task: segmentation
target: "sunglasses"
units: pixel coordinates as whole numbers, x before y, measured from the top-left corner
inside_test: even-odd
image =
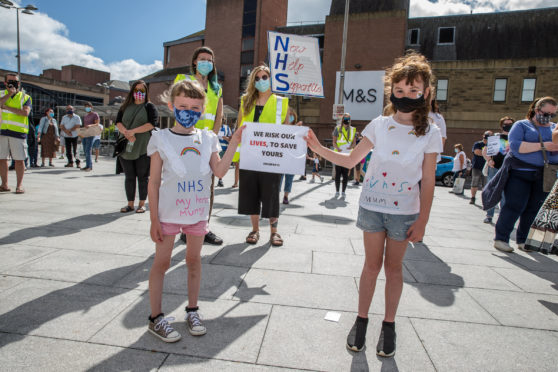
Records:
[[[135,89],[134,92],[135,93],[137,92],[146,93],[146,90],[144,89]]]
[[[7,82],[7,86],[9,87],[13,87],[17,88],[19,85],[19,81],[17,80],[8,80]]]
[[[265,75],[261,77],[261,79],[265,81],[266,79],[267,81],[268,77],[269,76]],[[255,79],[256,83],[257,82],[260,80],[260,77],[256,76]]]
[[[541,115],[542,113],[543,117],[547,118],[546,117],[552,118],[556,117],[556,114],[554,113],[546,113],[541,111]]]

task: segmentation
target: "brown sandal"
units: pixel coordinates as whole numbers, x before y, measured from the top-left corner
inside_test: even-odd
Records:
[[[281,237],[278,233],[272,233],[270,239],[270,244],[273,246],[277,246],[275,247],[281,246],[283,245],[283,241]]]
[[[146,211],[146,207],[144,206],[140,206],[136,209],[136,213],[145,213]]]
[[[258,241],[260,237],[259,231],[253,231],[249,233],[246,239],[246,243],[251,244],[257,244]]]
[[[0,192],[9,192],[12,190],[8,187],[4,186],[0,186]]]
[[[16,187],[16,192],[14,193],[19,194],[24,194],[25,192],[25,190],[23,188],[19,187],[17,189]]]

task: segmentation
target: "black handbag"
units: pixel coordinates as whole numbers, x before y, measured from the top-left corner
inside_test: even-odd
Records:
[[[119,137],[114,145],[114,147],[113,158],[117,156],[118,156],[125,151],[128,141],[124,136],[119,136]]]

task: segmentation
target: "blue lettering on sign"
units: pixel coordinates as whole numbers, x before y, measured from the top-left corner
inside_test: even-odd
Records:
[[[277,85],[276,88],[279,91],[288,91],[289,89],[289,83],[281,78],[288,78],[288,75],[284,73],[279,73],[275,75],[275,78],[278,83],[280,83],[280,85]]]
[[[276,36],[276,40],[275,44],[274,51],[277,51],[278,47],[279,42],[280,43],[284,52],[287,52],[290,38],[288,37],[287,36],[285,44],[280,36]]]
[[[285,58],[281,59],[281,54],[277,54],[276,62],[275,65],[274,69],[278,70],[279,64],[281,64],[283,65],[282,70],[286,70],[286,67],[288,58],[288,54],[284,54],[284,57]]]

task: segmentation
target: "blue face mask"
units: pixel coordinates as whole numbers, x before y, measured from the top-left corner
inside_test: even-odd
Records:
[[[196,69],[201,75],[206,76],[213,70],[213,63],[209,61],[198,61],[197,64]]]
[[[270,80],[268,79],[265,80],[261,79],[259,81],[255,82],[255,88],[260,92],[266,92],[270,87]]]
[[[295,119],[294,115],[290,115],[289,117],[289,121],[290,123],[294,123]]]
[[[201,112],[199,112],[191,110],[180,110],[175,107],[174,108],[174,115],[177,122],[184,127],[187,128],[194,126],[201,116]]]
[[[50,111],[49,116],[53,118],[54,117],[54,113],[52,111],[51,113]]]
[[[85,107],[85,111],[87,112],[91,112],[91,108],[89,107]]]

